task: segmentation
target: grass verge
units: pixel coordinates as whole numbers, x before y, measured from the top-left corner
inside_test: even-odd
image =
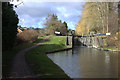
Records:
[[[65,37],[57,37],[53,36],[48,40],[46,41],[48,42],[45,42],[40,46],[31,50],[28,52],[27,51],[26,57],[27,61],[30,66],[32,70],[35,74],[37,77],[42,78],[67,78],[71,79],[64,73],[64,71],[50,60],[45,53],[48,52],[61,49],[67,48],[65,45],[65,39],[66,41]]]
[[[39,40],[35,41],[37,42],[25,44],[15,46],[12,50],[6,51],[5,50],[2,54],[2,73],[3,77],[8,77],[10,72],[11,66],[12,61],[17,52],[18,52],[23,49],[30,47],[38,43],[38,41],[39,41],[45,37],[40,37]]]
[[[10,72],[11,66],[12,61],[17,52],[21,50],[31,46],[35,44],[32,43],[30,44],[20,45],[15,47],[11,50],[3,52],[2,55],[2,73],[3,77],[8,77]]]
[[[104,49],[116,50],[118,50],[118,48],[112,47],[105,47]]]
[[[47,36],[42,36],[40,37],[35,41],[32,43],[39,43],[40,41],[41,40]]]

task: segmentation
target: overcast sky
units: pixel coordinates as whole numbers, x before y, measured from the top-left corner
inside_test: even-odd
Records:
[[[53,13],[57,14],[59,20],[62,20],[62,22],[65,21],[67,22],[69,30],[70,29],[74,29],[74,31],[77,24],[80,19],[82,12],[83,8],[83,4],[85,3],[81,2],[33,2],[35,1],[30,2],[30,1],[28,2],[23,0],[24,4],[19,5],[16,9],[15,7],[15,10],[17,13],[20,20],[19,21],[19,25],[21,25],[23,27],[30,27],[41,28],[45,27],[44,23],[45,23],[46,20],[45,20],[48,15],[49,14],[53,14]]]

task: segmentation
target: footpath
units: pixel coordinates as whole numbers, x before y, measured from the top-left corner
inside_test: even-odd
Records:
[[[12,67],[11,72],[9,76],[9,78],[36,78],[36,77],[31,70],[26,61],[25,56],[26,52],[41,45],[41,43],[45,41],[45,40],[49,38],[49,36],[48,36],[44,38],[39,42],[39,43],[33,46],[22,50],[17,53],[12,62]]]

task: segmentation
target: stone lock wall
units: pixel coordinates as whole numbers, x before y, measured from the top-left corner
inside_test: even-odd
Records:
[[[77,39],[84,45],[89,46],[91,46],[97,48],[105,46],[103,45],[103,41],[102,37],[84,37],[82,38]]]

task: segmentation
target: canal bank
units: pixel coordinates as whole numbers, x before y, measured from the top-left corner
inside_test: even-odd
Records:
[[[109,48],[105,47],[107,48],[95,48],[97,49],[105,51],[109,51],[116,52],[120,52],[120,50],[119,49],[115,49]]]
[[[68,50],[60,52],[57,52],[61,49],[65,50],[63,49],[67,48],[65,44],[66,42],[66,37],[52,37],[52,38],[47,40],[40,46],[28,52],[26,56],[27,61],[29,65],[32,69],[36,76],[40,78],[68,78],[66,79],[75,78],[117,78],[118,64],[118,53],[114,52],[115,53],[111,52],[100,50],[93,48],[84,47],[78,46],[73,47],[73,49],[72,50]],[[46,52],[54,52],[54,54],[47,54],[46,56]]]
[[[67,48],[71,48],[69,47],[68,47],[65,45],[66,41],[66,37],[62,37],[52,36],[51,38],[46,40],[46,42],[42,43],[43,44],[38,47],[29,51],[28,53],[27,51],[26,58],[26,59],[29,65],[36,76],[40,78],[63,78],[70,79],[70,77],[65,74],[63,70],[57,65],[52,62],[54,61],[52,61],[47,57],[46,52],[56,51],[59,50]]]

